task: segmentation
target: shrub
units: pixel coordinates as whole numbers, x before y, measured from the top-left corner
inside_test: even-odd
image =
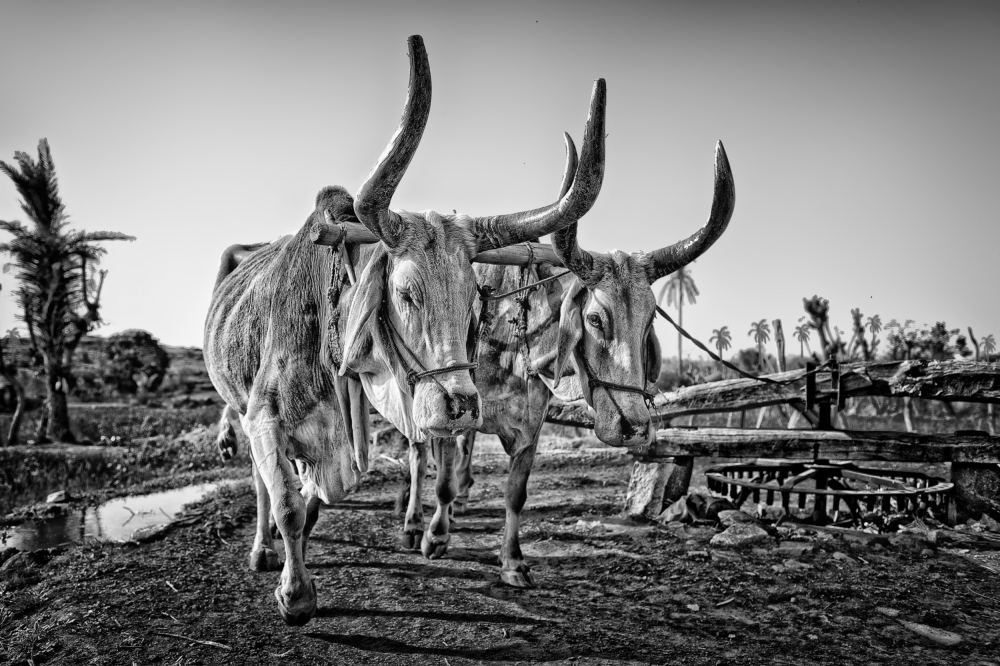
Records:
[[[136,329],[132,329],[110,336],[102,348],[102,370],[105,385],[115,387],[120,393],[135,394],[139,391],[141,381],[145,390],[156,391],[163,380],[170,362],[167,352],[160,346],[159,341],[148,332]]]

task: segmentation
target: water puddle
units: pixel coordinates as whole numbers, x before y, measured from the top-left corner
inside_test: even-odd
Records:
[[[126,540],[138,528],[165,524],[174,519],[184,505],[198,500],[221,485],[232,482],[195,484],[172,490],[113,499],[96,507],[82,507],[71,511],[65,515],[38,521],[30,521],[8,529],[5,539],[0,539],[0,548],[13,547],[27,551],[57,546],[69,542],[79,542],[91,538],[106,540]]]

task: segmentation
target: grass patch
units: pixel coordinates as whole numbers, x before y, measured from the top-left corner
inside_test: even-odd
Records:
[[[73,405],[71,413],[73,426],[79,438],[97,442],[102,437],[120,437],[121,446],[101,446],[49,445],[0,448],[0,516],[16,507],[43,500],[48,493],[62,489],[78,494],[90,491],[128,486],[161,476],[215,469],[223,465],[214,442],[215,427],[219,414],[217,406],[180,410],[124,405]],[[27,419],[25,433],[33,432],[31,420]],[[9,422],[9,414],[0,423]],[[31,414],[37,420],[41,413]]]
[[[109,404],[70,404],[71,427],[78,440],[98,443],[103,435],[107,438],[118,437],[126,444],[135,440],[158,436],[176,437],[199,426],[210,426],[218,422],[222,409],[216,405],[186,409],[156,408],[133,405]],[[33,439],[44,412],[39,409],[25,415],[21,428],[21,442]],[[12,418],[11,414],[0,414],[0,428],[5,434]]]

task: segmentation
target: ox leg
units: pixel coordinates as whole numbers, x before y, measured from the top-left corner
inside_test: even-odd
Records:
[[[457,444],[455,438],[433,438],[432,443],[432,450],[437,468],[437,474],[435,487],[437,503],[435,513],[421,541],[421,551],[428,559],[439,559],[446,553],[450,539],[450,507],[457,493],[457,487],[454,475]]]
[[[302,547],[303,559],[305,559],[308,540],[311,533],[318,519],[321,501],[319,497],[303,493],[305,504],[305,523],[303,529]]]
[[[223,461],[227,461],[234,458],[238,449],[238,441],[236,432],[234,422],[238,417],[238,413],[227,404],[223,410],[219,424],[219,432],[216,439],[216,443]]]
[[[456,467],[457,489],[457,495],[452,506],[454,513],[459,515],[465,513],[469,500],[470,490],[475,481],[472,475],[472,457],[477,430],[471,430],[457,438],[457,448],[458,458]]]
[[[427,459],[426,444],[422,442],[415,442],[411,441],[409,451],[410,475],[410,490],[404,522],[404,528],[401,537],[401,547],[406,550],[417,550],[420,546],[423,534],[423,512],[421,500],[424,480],[426,473]]]
[[[527,498],[527,484],[535,455],[537,444],[537,431],[529,445],[515,449],[511,459],[505,494],[506,518],[500,553],[502,582],[513,587],[529,588],[534,586],[529,567],[524,560],[520,547],[519,538],[520,515]],[[507,441],[503,441],[506,449],[511,451]]]
[[[278,571],[281,567],[277,554],[273,547],[273,538],[269,523],[271,516],[270,503],[267,489],[256,464],[252,462],[251,466],[257,501],[257,511],[256,532],[253,546],[250,554],[249,563],[251,571]]]
[[[286,558],[279,585],[275,591],[280,613],[287,625],[302,626],[314,615],[316,608],[316,588],[304,565],[302,538],[306,520],[306,501],[295,488],[292,465],[285,453],[288,443],[277,419],[266,417],[249,421],[254,426],[246,429],[250,436],[253,458],[272,504],[272,512],[284,541]]]

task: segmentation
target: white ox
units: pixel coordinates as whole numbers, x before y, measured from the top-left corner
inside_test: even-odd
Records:
[[[335,254],[311,242],[312,217],[299,232],[250,253],[216,284],[205,327],[205,360],[212,381],[227,404],[226,418],[237,417],[249,440],[258,497],[258,526],[250,562],[258,569],[277,564],[265,516],[271,511],[284,541],[286,558],[275,596],[286,624],[303,625],[316,611],[316,591],[304,564],[306,540],[316,518],[319,502],[334,502],[355,486],[367,466],[366,453],[351,445],[352,415],[365,400],[345,385],[344,374],[356,373],[376,408],[412,439],[452,435],[481,425],[480,398],[470,376],[467,346],[477,282],[471,263],[478,253],[532,239],[572,224],[591,208],[600,188],[603,171],[604,83],[596,84],[583,154],[573,187],[553,205],[527,212],[483,218],[389,211],[390,200],[417,147],[429,114],[431,95],[429,63],[420,36],[409,38],[410,82],[401,125],[353,202],[343,189],[331,188],[322,192],[314,216],[326,212],[339,221],[353,219],[350,210],[381,242],[353,250],[350,263],[362,269],[353,288],[342,288],[346,277]],[[301,494],[295,490],[292,461],[296,461],[303,483]]]
[[[724,233],[734,210],[735,189],[727,157],[720,141],[716,151],[714,201],[707,224],[687,239],[649,253],[589,253],[577,245],[575,223],[554,234],[552,248],[572,273],[551,282],[528,298],[527,346],[523,345],[518,296],[490,302],[492,324],[481,341],[475,382],[482,400],[483,422],[478,431],[497,435],[511,460],[505,493],[506,517],[500,554],[502,582],[519,587],[534,586],[522,554],[518,536],[521,511],[527,498],[527,485],[541,428],[552,393],[566,400],[583,398],[595,411],[595,434],[608,445],[633,447],[648,444],[653,436],[646,383],[654,383],[660,371],[660,350],[652,327],[656,304],[650,287],[656,280],[685,266],[707,250]],[[424,531],[420,497],[426,462],[426,446],[412,442],[409,498],[402,537],[403,548],[415,548],[418,540],[425,557],[442,557],[449,541],[449,504],[457,498],[467,499],[472,480],[471,459],[476,430],[458,438],[458,454],[453,439],[434,440],[432,450],[437,463],[437,507],[428,529]],[[517,268],[479,265],[476,278],[499,295],[517,289],[522,279]],[[575,169],[576,150],[567,134],[567,169],[562,192],[569,188]],[[549,265],[540,267],[542,277],[558,272]]]

